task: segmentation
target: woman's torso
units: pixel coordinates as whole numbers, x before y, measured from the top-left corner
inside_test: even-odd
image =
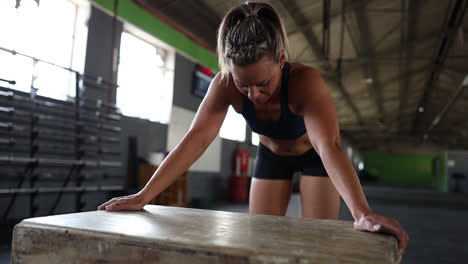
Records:
[[[312,148],[312,145],[306,133],[294,139],[279,139],[271,138],[266,136],[260,135],[260,142],[274,152],[280,155],[298,155],[304,153]],[[307,66],[297,63],[289,63],[289,79],[287,85],[287,98],[289,110],[292,114],[302,116],[302,111],[300,103],[300,92],[299,81],[296,79],[299,72],[308,68]],[[253,104],[256,119],[260,121],[276,121],[280,119],[281,113],[281,97],[264,104]],[[244,109],[244,97],[237,89],[231,78],[227,86],[232,91],[231,104],[237,113],[243,113]]]

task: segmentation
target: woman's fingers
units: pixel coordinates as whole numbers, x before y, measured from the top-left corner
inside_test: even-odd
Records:
[[[125,207],[126,202],[125,200],[123,201],[117,201],[113,203],[106,206],[105,205],[105,209],[109,211],[113,211],[125,209],[124,207]]]
[[[402,231],[397,234],[397,238],[399,242],[400,255],[403,255],[404,252],[409,243],[409,237],[405,231]]]
[[[396,237],[397,241],[398,239],[399,251],[400,255],[402,255],[408,245],[409,241],[409,237],[405,231],[397,221],[396,220],[394,221],[390,221],[387,223],[383,225],[382,231],[391,234]]]
[[[382,229],[382,225],[373,220],[369,218],[363,218],[356,222],[354,222],[354,225],[355,229],[362,231],[376,232],[380,232]]]
[[[111,211],[124,210],[128,209],[131,210],[138,210],[142,208],[144,206],[143,201],[141,197],[137,195],[128,195],[130,196],[117,197],[110,200],[97,207],[98,210],[107,210]]]
[[[378,232],[385,232],[390,234],[394,236],[398,241],[399,251],[401,257],[409,243],[409,237],[405,231],[401,226],[398,221],[392,218],[381,215],[371,215],[362,218],[354,222],[354,228],[361,231]]]
[[[116,198],[114,198],[104,203],[97,207],[99,208],[96,209],[101,210],[105,210],[105,207],[113,203],[118,199]]]
[[[383,226],[383,227],[382,231],[389,234],[393,235],[398,241],[399,249],[401,254],[403,253],[408,244],[408,239],[409,239],[405,231],[398,225],[390,223],[390,224]]]

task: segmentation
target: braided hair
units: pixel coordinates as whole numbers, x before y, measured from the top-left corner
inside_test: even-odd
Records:
[[[281,51],[285,50],[285,55],[287,60],[288,46],[288,42],[282,21],[273,7],[266,3],[252,2],[245,2],[229,10],[223,19],[218,29],[217,48],[218,59],[221,70],[221,77],[227,81],[229,77],[229,61],[238,66],[243,66],[255,63],[265,55],[271,56],[274,61],[278,63],[281,56]]]

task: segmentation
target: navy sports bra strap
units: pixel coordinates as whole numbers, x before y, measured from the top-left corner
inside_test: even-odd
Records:
[[[281,96],[280,100],[281,106],[281,112],[285,114],[288,113],[290,113],[288,103],[288,91],[289,71],[289,63],[286,62],[282,70],[281,92]],[[283,116],[285,115],[280,115]]]

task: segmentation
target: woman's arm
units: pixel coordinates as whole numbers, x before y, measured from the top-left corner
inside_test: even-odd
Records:
[[[340,134],[336,111],[332,98],[326,88],[325,83],[320,73],[313,69],[307,69],[300,73],[299,79],[301,83],[303,101],[300,103],[309,139],[317,152],[320,156],[322,161],[331,180],[350,210],[352,215],[355,220],[355,228],[361,230],[365,230],[373,232],[386,231],[395,235],[400,243],[401,254],[407,245],[409,239],[406,233],[396,220],[385,216],[375,214],[371,209],[366,199],[356,172],[340,143]]]
[[[150,201],[168,186],[179,176],[189,168],[205,151],[217,135],[223,122],[230,104],[227,94],[228,91],[223,82],[220,81],[220,73],[212,81],[208,90],[207,94],[203,100],[197,112],[189,130],[179,144],[170,152],[145,186],[138,194],[142,196],[145,203]]]
[[[302,87],[304,101],[300,103],[309,139],[317,152],[320,156],[325,167],[334,185],[347,205],[355,219],[359,219],[364,215],[369,214],[371,211],[362,189],[354,168],[352,164],[343,150],[340,141],[340,135],[335,106],[331,97],[319,72],[311,68],[300,73],[302,81]]]

